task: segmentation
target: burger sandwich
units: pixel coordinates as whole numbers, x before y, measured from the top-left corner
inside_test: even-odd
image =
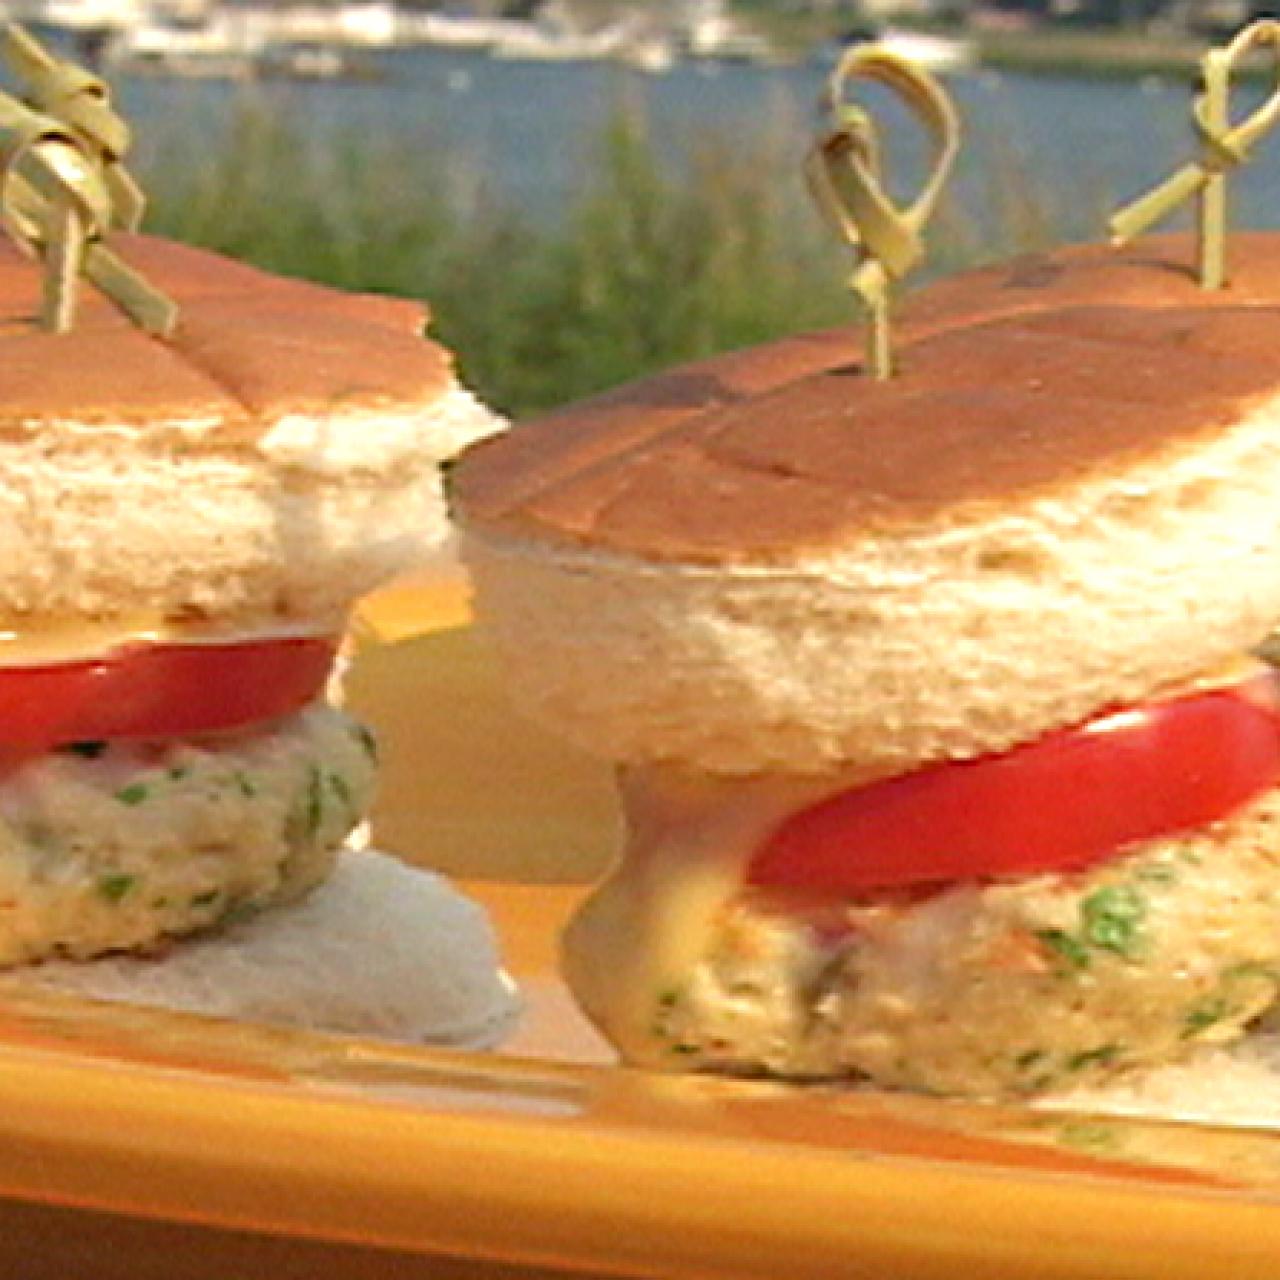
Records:
[[[629,1061],[651,1067],[869,1081],[916,1090],[991,1096],[1055,1091],[1236,1039],[1276,1000],[1280,979],[1280,699],[1261,647],[1280,614],[1280,305],[1169,295],[1155,270],[1115,302],[1104,288],[1032,307],[988,308],[914,331],[893,381],[872,381],[835,335],[801,338],[688,366],[564,410],[467,451],[451,490],[480,613],[501,648],[521,705],[618,767],[628,835],[619,862],[572,922],[563,945],[567,977],[582,1006]]]
[[[447,532],[438,464],[499,424],[456,380],[448,353],[423,337],[420,307],[288,281],[159,239],[121,235],[112,248],[180,307],[177,331],[165,340],[145,333],[87,286],[72,333],[55,335],[36,328],[40,269],[13,249],[0,249],[0,958],[28,978],[108,994],[414,1037],[492,1038],[511,1009],[486,921],[441,882],[372,854],[340,854],[368,807],[377,761],[373,737],[325,696],[354,601],[438,547]],[[386,905],[399,925],[412,903],[424,941],[387,937],[387,915],[343,904]],[[222,927],[228,942],[174,943]],[[329,877],[342,857],[340,883],[301,902]],[[380,980],[397,988],[392,999],[368,1000]],[[81,964],[102,955],[144,957]]]

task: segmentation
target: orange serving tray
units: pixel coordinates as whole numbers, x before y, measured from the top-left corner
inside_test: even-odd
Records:
[[[0,990],[0,1271],[14,1276],[247,1277],[546,1277],[571,1274],[729,1280],[771,1277],[1078,1280],[1273,1279],[1280,1269],[1280,1134],[1072,1116],[863,1092],[653,1075],[622,1069],[573,1009],[554,971],[555,932],[615,840],[608,772],[521,722],[505,707],[484,642],[467,626],[459,585],[435,580],[375,600],[351,684],[352,701],[383,733],[388,778],[377,820],[380,838],[416,860],[446,864],[492,911],[529,1008],[513,1042],[492,1055],[409,1049],[33,995],[12,984]],[[372,630],[393,642],[368,647]]]

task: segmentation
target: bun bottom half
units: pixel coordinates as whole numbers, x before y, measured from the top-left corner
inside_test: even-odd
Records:
[[[494,1047],[512,1029],[520,1008],[514,985],[502,971],[494,936],[484,911],[437,876],[375,851],[344,849],[331,878],[305,898],[173,946],[167,953],[153,956],[120,955],[83,962],[57,960],[8,972],[0,981],[0,1003],[5,987],[48,989],[94,999],[156,1007],[254,1023],[410,1043],[478,1049]]]

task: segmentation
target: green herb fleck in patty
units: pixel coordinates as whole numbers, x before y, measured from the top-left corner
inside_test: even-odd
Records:
[[[349,811],[354,811],[354,806],[350,786],[341,774],[335,772],[328,774],[328,785],[341,804]]]
[[[1089,965],[1089,955],[1087,947],[1076,938],[1064,930],[1053,928],[1037,930],[1035,937],[1069,970],[1078,972],[1087,969]]]
[[[97,882],[97,889],[100,895],[111,902],[119,902],[134,888],[137,882],[137,877],[131,874],[123,873],[109,873],[100,876]]]
[[[1146,900],[1132,885],[1117,885],[1099,889],[1082,902],[1080,910],[1083,934],[1086,940],[1095,947],[1132,959],[1140,954],[1144,943],[1142,927],[1147,911]]]
[[[1090,1151],[1115,1151],[1122,1145],[1120,1132],[1115,1126],[1096,1121],[1068,1121],[1059,1131],[1059,1140],[1063,1145],[1077,1150]]]
[[[323,818],[323,774],[318,766],[312,765],[309,771],[307,788],[305,817],[306,833],[309,839],[315,839],[319,833]]]
[[[1112,1064],[1121,1053],[1121,1045],[1110,1043],[1076,1053],[1068,1057],[1065,1065],[1069,1071],[1080,1071],[1093,1066],[1106,1066]]]
[[[1233,1012],[1233,1005],[1223,994],[1215,994],[1195,1003],[1189,1007],[1183,1018],[1182,1038],[1187,1039],[1192,1038],[1217,1024]]]
[[[352,727],[356,738],[372,762],[376,763],[378,758],[378,744],[374,733],[365,725],[357,723]]]
[[[1274,999],[1280,977],[1275,966],[1264,961],[1245,961],[1228,967],[1221,972],[1218,988],[1189,1005],[1183,1017],[1182,1038],[1191,1039],[1230,1017],[1248,1016]]]

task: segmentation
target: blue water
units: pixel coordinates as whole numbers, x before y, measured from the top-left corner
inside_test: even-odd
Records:
[[[125,80],[119,87],[123,105],[151,147],[211,143],[244,98],[267,100],[320,145],[354,135],[446,155],[461,173],[541,217],[556,218],[581,187],[603,127],[621,105],[641,112],[662,155],[678,167],[709,134],[776,167],[781,181],[798,181],[800,158],[814,127],[824,72],[820,67],[682,66],[656,78],[606,64],[563,65],[499,63],[478,55],[413,50],[384,56],[385,78],[371,83],[276,83],[252,87],[171,80]],[[955,186],[963,205],[980,218],[1011,171],[1071,213],[1070,230],[1077,238],[1100,234],[1104,208],[1155,183],[1193,152],[1189,123],[1190,89],[1184,81],[1082,80],[977,72],[949,80],[964,113],[967,137]],[[1280,226],[1280,137],[1260,146],[1258,158],[1231,186],[1239,225]],[[910,129],[900,148],[908,186],[918,171],[921,148]],[[1016,167],[990,159],[1013,152],[1021,159]],[[1249,107],[1249,95],[1242,92],[1238,112]]]

